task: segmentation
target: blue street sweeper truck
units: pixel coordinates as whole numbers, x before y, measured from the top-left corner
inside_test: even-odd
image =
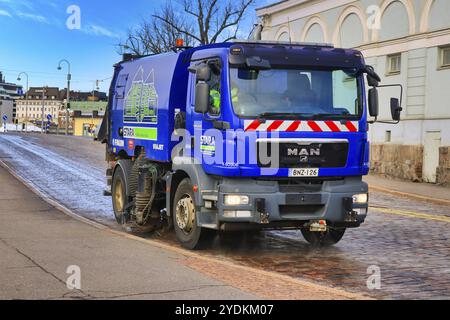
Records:
[[[362,54],[357,50],[335,48],[331,45],[258,41],[235,41],[192,48],[177,47],[170,53],[148,56],[124,55],[124,60],[116,64],[110,91],[108,108],[98,138],[106,143],[107,177],[115,216],[117,223],[143,227],[174,229],[177,238],[184,247],[193,249],[205,244],[211,232],[247,232],[266,229],[300,229],[305,239],[316,246],[336,244],[343,236],[346,229],[358,227],[365,221],[368,210],[368,186],[361,178],[369,172],[369,154],[368,129],[378,116],[378,92],[381,80],[372,67],[365,64]],[[391,98],[392,124],[400,121],[401,99]]]

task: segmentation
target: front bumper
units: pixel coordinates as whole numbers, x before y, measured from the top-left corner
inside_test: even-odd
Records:
[[[368,185],[362,181],[362,177],[348,177],[341,180],[310,183],[303,183],[291,185],[284,185],[277,181],[264,181],[248,179],[224,179],[219,185],[218,191],[213,193],[209,192],[203,195],[204,200],[211,203],[212,201],[206,199],[215,199],[213,208],[207,209],[202,208],[201,212],[206,214],[216,212],[216,223],[250,223],[262,225],[270,225],[280,223],[289,226],[290,221],[293,226],[305,222],[319,220],[326,220],[329,225],[343,227],[357,227],[366,220],[368,204],[349,205],[349,200],[353,195],[368,192]],[[224,206],[224,197],[228,194],[247,195],[250,201],[246,205],[232,206]]]

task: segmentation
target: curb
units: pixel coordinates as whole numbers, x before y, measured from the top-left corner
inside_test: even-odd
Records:
[[[369,184],[369,189],[380,192],[394,195],[402,197],[407,198],[423,201],[435,204],[447,206],[450,206],[450,200],[441,199],[428,197],[415,194],[398,191],[378,186]]]
[[[353,293],[340,289],[310,282],[311,281],[302,280],[270,271],[266,271],[251,267],[241,265],[228,261],[218,260],[210,257],[206,257],[200,254],[185,249],[179,248],[153,240],[139,237],[122,231],[111,229],[110,227],[81,216],[77,214],[39,190],[31,181],[20,176],[4,162],[0,159],[0,165],[7,170],[10,174],[43,200],[63,213],[78,221],[91,226],[99,230],[104,231],[128,239],[151,245],[155,247],[173,252],[181,255],[187,258],[193,258],[207,262],[214,263],[233,268],[235,270],[240,270],[245,273],[258,274],[262,276],[271,277],[286,282],[304,287],[308,289],[315,290],[327,294],[336,295],[336,299],[363,300],[372,300],[374,299],[363,294]]]

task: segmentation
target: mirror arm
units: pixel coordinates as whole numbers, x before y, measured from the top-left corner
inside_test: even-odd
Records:
[[[399,87],[400,89],[400,101],[399,99],[400,106],[399,104],[400,108],[402,106],[403,98],[403,85],[399,84],[391,84],[389,85],[379,85],[379,88],[388,87]]]
[[[379,121],[376,123],[387,124],[392,125],[396,125],[400,123],[402,121],[393,122],[395,121]]]
[[[374,124],[378,122],[377,118],[378,120],[378,117],[375,117],[374,120],[368,121],[366,122],[369,124]]]

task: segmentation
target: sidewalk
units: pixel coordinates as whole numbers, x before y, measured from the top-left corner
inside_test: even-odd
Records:
[[[4,168],[0,167],[0,299],[102,299],[106,298],[139,299],[257,299],[258,297],[213,279],[179,262],[186,258],[181,255],[103,231],[73,219],[50,206],[9,174]],[[65,273],[71,264],[81,267],[81,290],[67,290],[66,281],[70,274]]]
[[[424,183],[417,183],[406,181],[396,180],[382,177],[382,176],[369,175],[369,176],[364,177],[364,181],[368,183],[371,190],[383,192],[405,197],[421,200],[443,205],[450,205],[450,188]]]

